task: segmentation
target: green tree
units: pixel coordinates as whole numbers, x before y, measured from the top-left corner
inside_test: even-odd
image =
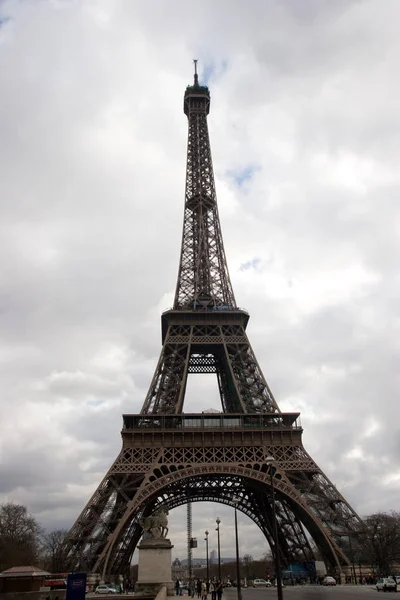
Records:
[[[41,529],[35,518],[30,514],[25,506],[12,503],[0,504],[0,571],[4,570],[13,566],[29,565],[33,565],[39,560],[40,540]]]

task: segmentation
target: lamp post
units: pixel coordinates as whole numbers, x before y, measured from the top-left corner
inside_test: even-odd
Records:
[[[237,512],[237,506],[239,502],[239,498],[235,497],[233,499],[234,505],[235,527],[235,531],[236,553],[236,568],[237,590],[237,596],[238,600],[242,600],[241,577],[240,579],[239,545],[238,535]]]
[[[272,513],[273,521],[273,533],[275,549],[275,567],[277,582],[277,594],[278,600],[283,600],[283,595],[281,574],[280,559],[280,555],[277,523],[275,503],[275,498],[274,483],[273,479],[274,469],[273,464],[275,463],[275,459],[271,456],[266,456],[268,457],[264,460],[269,467],[270,476],[271,494]]]
[[[217,525],[216,532],[217,530],[218,550],[218,578],[220,582],[221,580],[221,564],[220,545],[220,524],[221,522],[218,516],[216,520]]]
[[[381,567],[383,566],[383,556],[382,549],[380,531],[381,533],[381,526],[377,524],[375,532],[372,536],[373,541],[373,547],[375,555],[374,559],[377,565],[378,571],[379,576],[382,577],[385,573],[385,569]]]
[[[207,585],[207,589],[209,585],[209,561],[208,542],[208,537],[209,533],[207,529],[205,532],[206,552],[206,569]]]

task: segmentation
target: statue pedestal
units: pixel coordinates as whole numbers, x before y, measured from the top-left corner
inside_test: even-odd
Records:
[[[139,551],[138,570],[138,579],[135,588],[135,595],[155,597],[163,585],[167,587],[167,596],[174,596],[174,586],[172,580],[172,550],[173,546],[169,539],[162,538],[156,539],[150,537],[142,540],[138,547]]]

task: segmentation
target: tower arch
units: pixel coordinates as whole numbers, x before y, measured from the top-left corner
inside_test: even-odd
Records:
[[[139,495],[135,502],[130,503],[113,534],[109,539],[95,566],[95,571],[102,571],[104,578],[108,572],[110,562],[119,564],[122,572],[129,564],[142,530],[140,523],[141,516],[161,508],[172,509],[190,502],[211,501],[233,507],[247,515],[259,528],[264,535],[274,556],[276,552],[273,537],[273,529],[270,474],[267,469],[263,471],[250,466],[219,465],[212,469],[206,468],[202,474],[197,467],[189,467],[171,471],[156,478],[151,486],[144,486],[143,493]],[[341,550],[324,530],[323,525],[298,494],[294,494],[283,473],[275,472],[273,479],[276,498],[277,517],[279,524],[279,550],[284,562],[297,561],[311,562],[314,558],[304,524],[330,565],[334,565],[340,571],[340,564],[348,562]]]

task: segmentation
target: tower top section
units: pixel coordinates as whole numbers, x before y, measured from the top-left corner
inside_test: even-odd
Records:
[[[197,69],[197,60],[194,60],[194,84],[187,87],[184,96],[184,111],[188,120],[188,136],[186,176],[185,203],[181,255],[174,305],[174,310],[193,311],[236,310],[236,304],[229,276],[223,244],[218,212],[207,120],[210,104],[210,95],[208,87],[199,85]]]
[[[194,84],[187,86],[184,97],[184,113],[189,117],[189,112],[202,112],[208,115],[210,108],[210,93],[208,87],[199,85],[198,81],[197,64],[197,59],[194,59]]]

